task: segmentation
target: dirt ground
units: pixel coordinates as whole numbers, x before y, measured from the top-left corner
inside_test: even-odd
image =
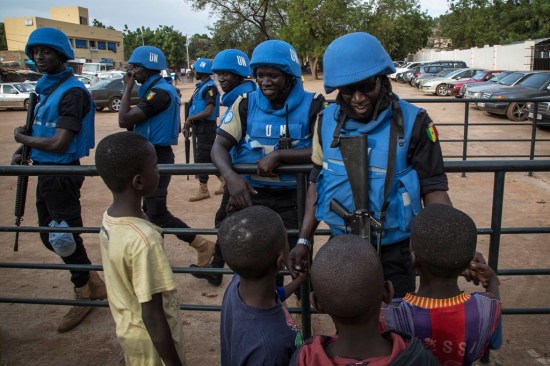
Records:
[[[119,365],[121,351],[115,337],[115,327],[108,308],[96,308],[80,326],[65,334],[56,333],[57,324],[67,310],[67,306],[31,305],[0,303],[0,366],[41,365],[46,366],[83,365]],[[504,365],[550,365],[550,315],[506,315],[504,319],[504,344],[500,351],[492,353],[493,359]],[[525,173],[508,173],[506,179],[503,226],[550,227],[550,173],[539,173],[529,176]],[[73,294],[67,271],[57,270],[0,269],[0,297],[51,298],[71,299]],[[219,312],[184,311],[183,318],[188,365],[219,365]],[[449,175],[451,197],[455,206],[471,215],[480,228],[490,227],[493,175],[488,173],[468,174],[466,178],[454,173]],[[499,268],[550,268],[550,235],[546,234],[502,235]],[[220,202],[220,196],[193,203],[188,203],[188,198],[199,184],[193,177],[174,176],[168,193],[170,210],[194,228],[213,228],[214,214]],[[547,307],[550,302],[548,276],[502,276],[501,292],[504,307]],[[0,262],[62,263],[58,257],[44,248],[36,233],[22,233],[19,252],[12,252],[15,233],[0,233]],[[193,304],[220,305],[225,286],[229,281],[225,278],[222,286],[214,287],[189,275],[177,274],[177,279],[180,303]],[[83,220],[86,226],[100,226],[102,213],[110,203],[110,195],[98,176],[86,178],[82,191]],[[505,119],[491,117],[477,110],[470,110],[471,122],[494,122],[494,126],[472,127],[469,138],[529,138],[531,129],[525,126],[499,126]],[[13,139],[13,128],[25,123],[25,111],[0,111],[0,165],[8,165],[16,145]],[[0,226],[11,226],[14,222],[15,177],[1,177]],[[172,235],[165,237],[166,252],[173,266],[186,267],[196,260],[195,251]],[[501,143],[470,143],[470,154],[528,154],[529,146],[524,143]],[[435,123],[463,121],[464,107],[459,104],[425,104]],[[96,143],[107,134],[119,131],[116,114],[103,111],[96,114]],[[37,222],[34,205],[35,177],[30,177],[29,192],[23,225],[34,226]],[[98,234],[83,234],[90,258],[94,264],[101,264]],[[313,334],[329,334],[335,332],[327,316],[313,315]],[[462,127],[439,126],[440,139],[462,139]],[[405,98],[421,98],[419,91],[399,83],[394,90]],[[444,155],[461,154],[461,143],[443,143]],[[322,92],[322,81],[305,80],[307,90]],[[188,100],[193,90],[193,84],[179,84],[184,100]],[[480,235],[478,248],[487,256],[489,236]],[[183,137],[176,149],[176,163],[184,163]],[[550,154],[550,144],[539,143],[537,153]],[[94,165],[93,156],[81,160],[84,165]],[[288,306],[297,306],[297,300],[290,298]],[[550,133],[539,131],[541,137],[549,139]],[[322,244],[327,240],[320,236],[315,242]],[[466,290],[474,289],[468,284],[464,284]]]

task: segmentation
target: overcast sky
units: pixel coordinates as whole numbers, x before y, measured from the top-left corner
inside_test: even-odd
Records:
[[[7,17],[36,16],[49,19],[49,7],[79,6],[88,8],[90,21],[97,19],[107,26],[112,26],[116,29],[122,31],[126,23],[131,31],[143,26],[155,29],[160,25],[172,26],[184,34],[192,35],[196,33],[203,34],[209,34],[207,27],[212,20],[209,16],[208,11],[194,12],[189,4],[182,0],[86,0],[0,0],[0,21]],[[435,17],[444,13],[448,8],[446,0],[420,0],[422,9],[427,10],[428,14]]]

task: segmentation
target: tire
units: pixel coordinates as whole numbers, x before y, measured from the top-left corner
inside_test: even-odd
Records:
[[[118,112],[120,108],[121,100],[121,98],[119,97],[112,97],[109,102],[108,107],[111,112]]]
[[[29,99],[25,99],[27,100],[24,100],[23,106],[25,110],[28,110],[29,104]]]
[[[527,119],[527,113],[525,112],[526,104],[524,103],[519,103],[513,102],[515,103],[510,103],[510,104],[506,112],[506,116],[512,121],[518,121],[516,122],[528,120]]]
[[[447,88],[446,84],[439,84],[436,88],[436,95],[441,96],[446,96],[447,94]]]

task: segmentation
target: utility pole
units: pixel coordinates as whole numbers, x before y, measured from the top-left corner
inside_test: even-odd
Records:
[[[187,63],[187,69],[190,69],[189,54],[189,39],[187,33],[186,35],[186,47]]]

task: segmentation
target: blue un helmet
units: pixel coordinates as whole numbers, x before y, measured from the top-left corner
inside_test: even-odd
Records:
[[[269,40],[259,44],[254,50],[252,56],[250,65],[252,70],[252,73],[255,74],[258,67],[274,67],[301,80],[301,70],[297,52],[291,45],[286,42],[279,40]]]
[[[217,71],[228,71],[235,74],[246,78],[251,75],[250,62],[248,56],[242,51],[235,49],[227,49],[220,52],[215,56],[211,70],[214,72]]]
[[[193,67],[197,73],[207,74],[209,75],[213,74],[212,67],[212,61],[208,59],[204,58],[201,58],[197,59],[193,66]]]
[[[364,32],[355,32],[339,37],[330,44],[325,52],[323,59],[324,75],[324,86],[326,93],[330,93],[339,87],[356,83],[376,75],[387,75],[395,72],[395,68],[390,57],[376,37]]]
[[[162,51],[158,48],[153,46],[142,46],[135,48],[128,62],[130,64],[143,67],[150,70],[162,70],[166,69],[167,62],[165,56]]]
[[[33,61],[33,54],[32,47],[38,45],[50,47],[63,56],[68,60],[74,59],[74,53],[67,37],[62,31],[54,28],[44,27],[46,28],[38,28],[31,33],[25,48],[25,54]]]

